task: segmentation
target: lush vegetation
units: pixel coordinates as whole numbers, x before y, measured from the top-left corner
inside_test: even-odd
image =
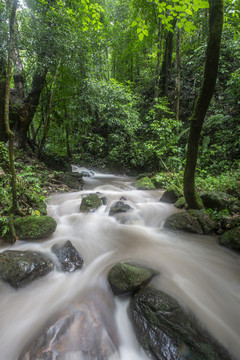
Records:
[[[70,163],[99,167],[114,168],[120,171],[145,172],[155,173],[156,183],[166,186],[170,181],[182,185],[191,115],[202,82],[208,32],[208,8],[212,1],[195,0],[191,1],[101,0],[64,1],[60,0],[30,0],[18,2],[0,0],[0,150],[0,165],[3,171],[1,178],[1,212],[5,217],[11,204],[9,197],[11,185],[7,176],[9,169],[6,142],[8,138],[4,124],[7,75],[9,55],[12,55],[11,83],[9,115],[10,127],[14,133],[15,146],[22,155],[32,153],[44,161],[49,155],[57,160],[62,157]],[[238,197],[240,166],[240,28],[239,23],[240,3],[226,0],[224,5],[225,21],[223,30],[218,78],[214,94],[206,115],[201,135],[196,173],[196,189],[218,189],[231,192]],[[39,180],[38,171],[35,165],[25,165],[18,156],[15,165],[17,172],[17,193],[22,211],[27,214],[35,211],[30,200],[26,201],[27,192],[43,196],[43,182]],[[9,31],[13,4],[17,5],[14,32]],[[12,39],[14,51],[10,52],[10,39]],[[45,171],[40,167],[40,173]]]

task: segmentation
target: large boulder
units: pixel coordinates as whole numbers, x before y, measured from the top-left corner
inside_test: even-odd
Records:
[[[216,224],[209,215],[199,210],[188,210],[184,211],[171,215],[166,221],[165,226],[172,229],[186,231],[191,233],[202,234],[213,234],[216,228]]]
[[[140,344],[151,358],[159,360],[166,359],[176,360],[185,359],[198,360],[202,359],[207,360],[226,360],[230,358],[226,351],[221,348],[210,336],[197,327],[197,321],[189,314],[182,309],[176,300],[159,290],[150,287],[146,287],[139,293],[134,296],[130,303],[129,311],[129,315],[133,324],[137,338]]]
[[[25,240],[35,240],[45,238],[52,234],[56,229],[57,225],[56,221],[51,217],[49,216],[28,216],[24,217],[19,217],[14,220],[14,225],[16,233],[16,234],[20,239]]]
[[[173,184],[174,185],[170,185],[164,192],[161,198],[160,199],[161,202],[171,203],[172,204],[176,203],[177,200],[183,196],[183,194],[181,190],[175,185]]]
[[[57,245],[58,244],[53,245],[51,249],[56,256],[60,264],[60,269],[65,272],[72,272],[76,270],[81,269],[83,264],[83,260],[80,254],[72,244],[69,240],[66,243],[61,246]]]
[[[239,226],[225,232],[220,238],[219,241],[220,244],[233,250],[240,251],[240,226]]]
[[[31,340],[29,344],[24,349],[17,360],[44,360],[63,359],[100,360],[114,358],[118,358],[115,353],[118,353],[119,341],[115,319],[115,311],[114,302],[109,294],[104,292],[99,289],[94,289],[93,292],[84,297],[80,302],[71,304],[58,313],[49,321],[35,338]]]
[[[146,176],[138,180],[136,180],[133,184],[133,186],[140,190],[154,190],[155,188],[155,186],[151,179],[148,177]]]
[[[96,194],[89,194],[82,199],[80,207],[80,211],[84,213],[93,212],[95,211],[101,206],[102,202],[100,197]]]
[[[153,270],[136,265],[128,263],[122,263],[120,262],[111,268],[108,274],[108,281],[114,294],[117,295],[122,295],[130,292],[134,292],[142,286],[146,285],[152,278],[156,274]]]
[[[240,201],[234,197],[226,193],[222,192],[202,192],[200,195],[204,206],[205,208],[209,208],[214,209],[218,211],[226,209],[230,212],[232,213],[236,213],[240,211]]]
[[[40,252],[24,251],[10,250],[4,250],[0,255],[0,279],[10,284],[13,288],[18,288],[27,284],[34,280],[47,274],[52,270],[54,266],[52,262],[48,259]]]
[[[125,202],[125,199],[120,200],[116,202],[110,207],[109,214],[111,216],[113,216],[119,213],[124,213],[129,211],[132,210],[131,206]]]

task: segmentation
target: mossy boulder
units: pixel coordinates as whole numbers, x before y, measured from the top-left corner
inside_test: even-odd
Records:
[[[205,208],[210,208],[219,211],[226,209],[230,212],[232,213],[236,213],[240,211],[240,201],[234,197],[226,193],[222,192],[202,192],[200,195],[202,201]]]
[[[220,238],[219,241],[220,244],[233,250],[240,251],[240,226],[239,226],[225,232]]]
[[[82,268],[83,262],[82,256],[80,254],[72,244],[69,240],[62,245],[54,244],[51,249],[58,259],[60,271],[61,270],[65,272],[72,272],[74,271]]]
[[[183,196],[183,194],[181,190],[175,185],[173,184],[174,185],[170,185],[165,191],[160,199],[161,202],[164,202],[174,204],[177,200]]]
[[[134,292],[142,286],[147,284],[152,278],[156,274],[153,270],[140,266],[133,264],[120,262],[111,268],[108,274],[108,281],[112,290],[115,295],[122,295],[130,292]]]
[[[229,354],[218,344],[212,339],[210,335],[197,326],[197,321],[188,313],[183,310],[175,299],[161,291],[150,287],[146,287],[133,297],[130,303],[129,311],[129,315],[134,327],[137,338],[140,344],[150,357],[157,360],[168,359],[174,360],[185,359],[198,360],[202,359],[207,360],[230,360]]]
[[[35,240],[45,238],[52,234],[56,229],[57,225],[56,221],[51,217],[49,216],[27,216],[25,217],[19,217],[14,220],[14,225],[16,233],[17,236],[22,240]]]
[[[140,190],[154,190],[155,188],[154,184],[150,178],[146,176],[147,177],[140,178],[142,179],[136,180],[133,184],[133,186]]]
[[[186,207],[186,201],[184,196],[181,197],[177,199],[179,200],[176,201],[174,205],[179,209],[182,209]]]
[[[165,226],[171,229],[178,230],[186,231],[191,233],[202,234],[213,234],[216,228],[216,224],[211,218],[209,215],[199,210],[188,210],[182,212],[171,215],[166,221]]]
[[[132,210],[132,207],[123,200],[120,200],[116,202],[110,207],[109,214],[109,216],[114,216],[115,214],[128,212],[128,211]]]
[[[43,276],[50,272],[54,267],[53,263],[42,254],[39,252],[23,251],[7,250],[0,253],[0,279],[10,284],[13,288],[18,288],[27,284],[38,278]]]
[[[102,203],[101,198],[96,194],[90,194],[83,198],[80,207],[80,211],[84,213],[93,212],[97,210],[101,205]]]

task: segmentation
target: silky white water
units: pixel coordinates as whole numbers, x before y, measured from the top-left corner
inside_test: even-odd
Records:
[[[151,284],[173,296],[187,309],[191,310],[197,317],[202,325],[224,346],[229,350],[234,359],[240,359],[240,259],[239,255],[218,245],[216,238],[171,231],[164,228],[164,220],[177,209],[170,205],[159,202],[161,191],[142,191],[134,189],[131,185],[132,179],[122,176],[95,174],[95,177],[85,178],[84,190],[79,192],[52,195],[48,205],[48,214],[56,219],[58,224],[56,232],[45,241],[31,242],[19,241],[9,248],[13,250],[37,250],[53,256],[50,248],[56,243],[63,244],[69,239],[85,260],[83,268],[73,273],[65,273],[54,270],[46,276],[33,282],[26,287],[16,290],[0,280],[0,360],[17,360],[21,351],[32,336],[39,331],[48,318],[65,305],[90,293],[97,297],[101,290],[112,296],[106,281],[108,270],[119,261],[129,261],[148,266],[158,271],[160,275],[153,279]],[[115,298],[116,308],[115,313],[109,313],[116,325],[120,340],[119,352],[112,355],[108,360],[140,360],[149,359],[138,344],[127,315],[128,299]],[[84,214],[79,211],[82,195],[97,192],[107,198],[107,205],[103,205],[94,213]],[[119,214],[116,218],[108,215],[110,206],[124,195],[128,203],[134,210],[126,214]],[[72,352],[67,354],[65,360],[81,360],[81,354]]]

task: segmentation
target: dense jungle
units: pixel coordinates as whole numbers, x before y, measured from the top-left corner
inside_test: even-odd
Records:
[[[238,360],[239,331],[237,327],[239,314],[240,246],[240,3],[234,0],[0,0],[0,295],[0,311],[4,324],[0,336],[0,351],[6,360],[86,360],[193,359]],[[10,346],[13,335],[17,340],[14,346]],[[20,315],[18,302],[24,307]]]

